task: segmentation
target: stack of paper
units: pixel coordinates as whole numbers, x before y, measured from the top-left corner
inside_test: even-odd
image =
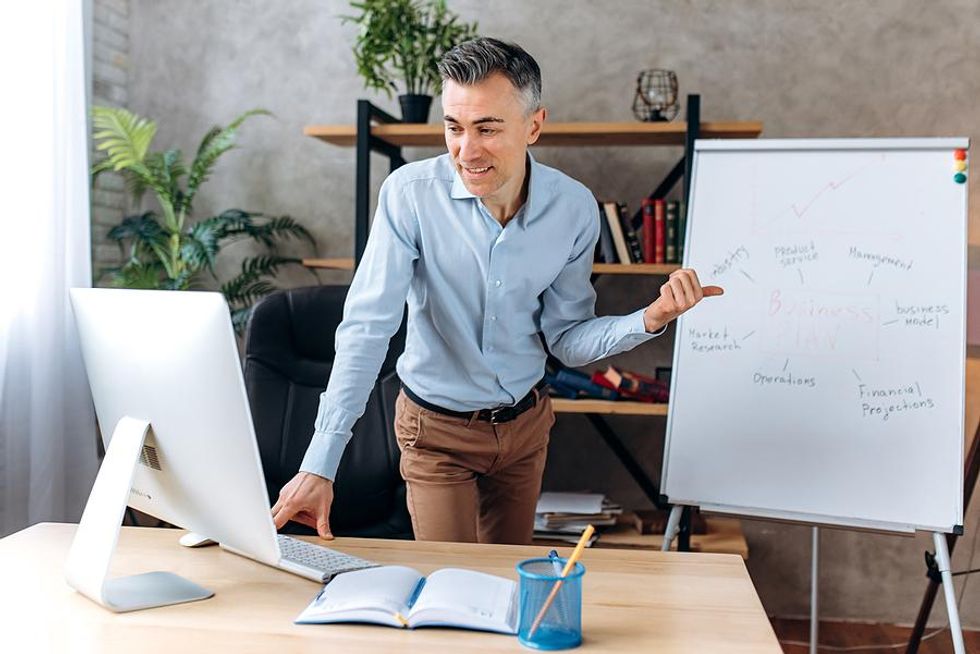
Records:
[[[537,504],[534,529],[534,537],[538,539],[553,540],[576,543],[588,524],[598,527],[615,525],[617,516],[623,512],[622,507],[608,500],[603,494],[586,493],[546,492],[541,494]],[[599,537],[595,534],[587,545],[591,545]]]

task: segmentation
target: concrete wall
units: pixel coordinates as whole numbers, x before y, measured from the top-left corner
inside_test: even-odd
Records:
[[[544,73],[544,98],[555,121],[632,120],[630,105],[637,71],[660,66],[677,71],[682,94],[701,93],[703,120],[762,120],[768,137],[979,135],[980,129],[980,71],[974,55],[980,32],[980,6],[972,0],[862,2],[857,0],[657,1],[588,2],[584,0],[497,1],[450,0],[450,6],[466,20],[480,20],[481,33],[518,41],[538,59]],[[156,145],[193,150],[206,129],[252,107],[270,108],[277,118],[255,118],[242,129],[241,149],[226,157],[197,200],[199,216],[231,206],[293,215],[317,233],[320,257],[351,255],[354,150],[325,145],[301,135],[305,124],[353,123],[357,97],[368,97],[395,113],[395,101],[364,91],[349,53],[355,29],[340,23],[346,2],[210,0],[130,1],[130,107],[161,122]],[[824,617],[911,622],[924,584],[922,552],[929,545],[925,539],[826,531],[824,539],[822,609]],[[682,153],[673,148],[538,148],[536,156],[587,183],[599,197],[623,200],[635,206]],[[810,534],[808,528],[747,521],[744,525],[751,549],[750,570],[769,613],[784,616],[807,613]],[[644,506],[645,499],[582,417],[563,416],[556,427],[545,481],[548,488],[602,490],[630,506]],[[659,476],[664,420],[612,417],[610,422],[653,476]],[[600,279],[600,313],[627,312],[655,297],[658,280]],[[621,364],[643,371],[670,364],[670,337],[618,358]],[[965,594],[962,612],[967,625],[980,628],[980,588],[973,584]],[[954,568],[967,566],[978,516],[972,511],[967,522],[967,539],[955,556]],[[285,274],[283,284],[309,284],[307,273]],[[238,265],[234,251],[218,268],[222,276]],[[374,164],[376,188],[386,169],[380,157]],[[409,159],[435,154],[438,150],[409,149]],[[322,275],[324,281],[345,281],[342,273]],[[969,186],[976,207],[976,179]]]

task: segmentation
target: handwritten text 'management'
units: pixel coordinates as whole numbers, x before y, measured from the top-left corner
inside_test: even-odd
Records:
[[[856,247],[852,246],[849,251],[849,257],[869,261],[877,267],[883,265],[892,267],[903,270],[910,270],[913,264],[912,260],[905,261],[893,256],[870,252],[861,251]]]

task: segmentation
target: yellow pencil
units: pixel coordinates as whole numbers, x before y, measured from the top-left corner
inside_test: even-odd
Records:
[[[561,578],[557,580],[532,624],[528,634],[528,639],[532,638],[544,617],[548,609],[554,600],[563,583],[563,579],[573,570],[585,547],[594,532],[594,527],[590,524],[586,528],[568,560],[561,574]]]

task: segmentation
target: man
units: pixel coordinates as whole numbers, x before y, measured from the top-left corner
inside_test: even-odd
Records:
[[[351,286],[336,338],[337,357],[315,421],[315,433],[298,474],[284,486],[272,512],[278,529],[291,519],[315,527],[322,538],[331,538],[329,523],[333,479],[344,449],[375,382],[390,339],[399,326],[407,298],[409,311],[406,347],[396,366],[403,387],[396,404],[395,427],[414,531],[419,540],[529,543],[554,414],[541,384],[546,356],[538,334],[542,332],[551,352],[569,366],[580,366],[630,349],[662,333],[667,323],[708,295],[720,295],[720,287],[702,287],[692,269],[673,273],[654,302],[630,315],[597,318],[590,276],[599,227],[597,204],[588,188],[559,172],[535,162],[526,149],[538,139],[547,111],[540,105],[540,67],[521,47],[484,37],[453,48],[440,63],[447,154],[401,167],[384,181],[368,244]]]

